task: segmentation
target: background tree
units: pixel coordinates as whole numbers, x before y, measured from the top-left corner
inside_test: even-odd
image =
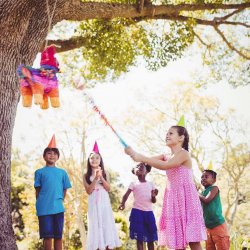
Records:
[[[23,181],[23,177],[27,178],[28,173],[23,161],[22,160],[18,150],[13,150],[12,163],[12,177],[11,196],[12,218],[14,231],[15,231],[16,240],[19,241],[23,240],[25,238],[25,234],[24,230],[25,228],[22,211],[23,207],[27,206],[28,204],[23,197],[25,190],[25,184]]]

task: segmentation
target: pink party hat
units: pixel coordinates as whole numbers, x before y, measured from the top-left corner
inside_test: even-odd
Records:
[[[97,142],[95,140],[94,146],[92,151],[98,154],[99,154],[99,150]]]

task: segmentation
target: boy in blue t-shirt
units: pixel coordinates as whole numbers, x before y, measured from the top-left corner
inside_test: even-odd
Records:
[[[58,160],[60,155],[59,150],[55,147],[48,147],[44,149],[43,157],[47,165],[35,171],[35,177],[34,186],[36,190],[36,209],[39,222],[39,228],[40,238],[44,240],[44,250],[52,250],[52,239],[54,239],[54,250],[62,250],[62,237],[64,221],[64,210],[63,201],[66,195],[67,188],[71,188],[71,184],[68,176],[66,171],[55,166],[56,161]]]

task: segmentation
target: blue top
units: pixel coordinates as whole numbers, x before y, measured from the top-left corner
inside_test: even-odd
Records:
[[[46,166],[35,171],[35,177],[34,186],[35,188],[40,187],[40,191],[36,201],[37,216],[40,216],[60,213],[65,211],[63,204],[64,190],[71,188],[71,184],[68,176],[66,170],[55,167],[50,167]]]

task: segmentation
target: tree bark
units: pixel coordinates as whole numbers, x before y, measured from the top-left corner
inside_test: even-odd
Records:
[[[0,52],[1,50],[0,61],[0,72],[2,72],[0,79],[0,124],[0,229],[0,249],[16,249],[12,226],[10,200],[10,177],[11,147],[12,135],[16,113],[17,104],[19,99],[19,95],[18,86],[15,75],[15,71],[16,61],[15,57],[17,56],[14,50],[12,50],[10,46],[3,49],[1,45]],[[10,59],[10,54],[12,56]]]
[[[39,1],[17,1],[4,1],[4,3],[0,3],[0,40],[0,96],[0,180],[0,249],[6,249],[13,250],[17,249],[15,241],[14,232],[12,227],[10,195],[11,179],[11,156],[12,136],[16,113],[17,105],[20,99],[19,84],[16,72],[17,67],[22,63],[27,65],[31,65],[41,45],[47,34],[47,22],[46,13],[41,13],[41,9],[32,2],[41,2]]]

